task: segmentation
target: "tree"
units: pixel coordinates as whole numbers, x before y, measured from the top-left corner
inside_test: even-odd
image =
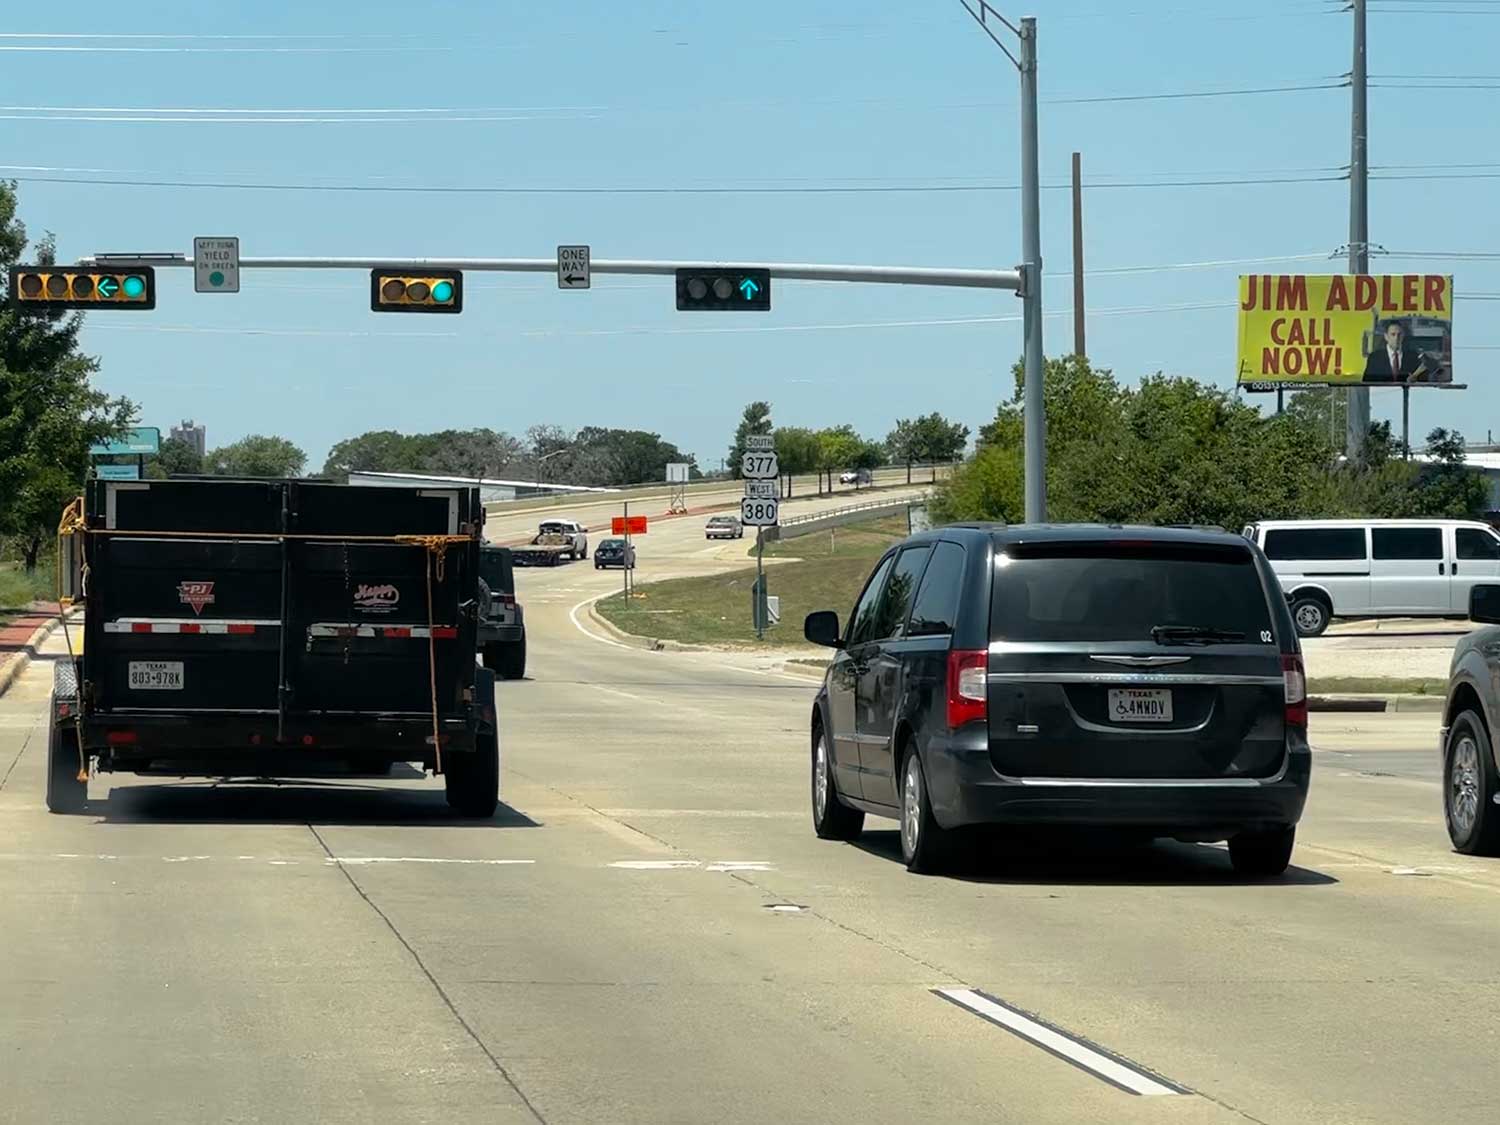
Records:
[[[911,484],[913,462],[920,456],[921,450],[917,422],[900,418],[887,436],[885,444],[891,461],[895,463],[904,463],[907,471],[907,485]]]
[[[167,438],[161,442],[158,454],[147,457],[144,472],[147,479],[164,479],[176,475],[196,475],[204,472],[204,459],[193,445],[179,439]]]
[[[324,475],[342,480],[355,471],[390,472],[409,472],[415,469],[410,440],[404,435],[391,430],[368,432],[339,442],[330,450],[323,469]]]
[[[861,438],[857,441],[847,466],[859,472],[871,472],[885,463],[887,459],[887,451],[884,443]],[[856,491],[859,486],[859,478],[856,476]]]
[[[238,441],[208,452],[206,462],[210,473],[225,476],[282,478],[299,476],[306,461],[304,452],[288,440],[277,436],[251,435]]]
[[[90,383],[99,363],[78,351],[77,336],[83,320],[79,315],[21,309],[7,302],[0,309],[0,532],[19,543],[27,570],[34,570],[42,546],[55,532],[62,508],[79,492],[88,469],[89,445],[117,434],[135,419],[135,407],[126,399],[109,397]],[[15,184],[0,182],[0,277],[26,253],[28,239],[24,225],[18,220]],[[50,265],[56,258],[51,236],[32,246],[32,259]]]
[[[499,478],[521,464],[525,452],[522,442],[508,434],[483,428],[468,430],[449,430],[431,434],[415,435],[407,441],[415,450],[420,471],[443,475],[478,478]]]
[[[936,480],[936,463],[941,462],[951,462],[958,459],[967,444],[970,431],[968,426],[958,422],[950,422],[937,412],[916,419],[913,425],[916,447],[920,455],[928,460],[932,469],[932,480]]]
[[[773,431],[771,416],[771,405],[764,401],[753,401],[745,407],[741,420],[735,432],[734,439],[729,451],[729,463],[732,476],[737,480],[741,477],[740,467],[747,443],[747,438],[751,435],[770,435]]]
[[[792,480],[796,475],[811,472],[819,467],[820,444],[817,435],[811,430],[801,427],[781,427],[776,430],[774,436],[774,447],[779,464],[780,471],[786,478],[786,496],[792,496]]]
[[[849,467],[860,452],[863,444],[862,440],[850,425],[845,424],[837,427],[826,428],[817,432],[819,449],[816,467],[828,478],[828,491],[833,492],[832,475],[834,471]],[[819,481],[819,494],[823,489],[823,482]]]

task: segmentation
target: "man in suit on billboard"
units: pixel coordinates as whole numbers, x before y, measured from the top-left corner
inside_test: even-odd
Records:
[[[1386,323],[1381,346],[1368,355],[1362,382],[1404,382],[1417,372],[1420,366],[1420,356],[1406,345],[1406,330],[1402,321],[1392,320]]]

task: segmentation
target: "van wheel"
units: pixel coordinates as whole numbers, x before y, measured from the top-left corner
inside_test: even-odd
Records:
[[[914,749],[908,752],[903,765],[900,798],[900,833],[902,856],[908,870],[920,874],[936,874],[946,869],[951,859],[953,834],[943,829],[934,818],[920,758]]]
[[[60,726],[54,718],[50,724],[48,750],[48,769],[45,801],[50,813],[71,814],[82,812],[87,802],[87,782],[77,779],[80,765],[76,735],[71,729]]]
[[[1443,758],[1443,785],[1445,818],[1449,835],[1455,850],[1470,855],[1500,855],[1500,809],[1495,808],[1495,794],[1500,791],[1491,743],[1483,723],[1475,712],[1465,710],[1450,725]]]
[[[1290,825],[1266,831],[1243,832],[1229,839],[1228,845],[1232,866],[1237,875],[1249,878],[1273,878],[1284,873],[1289,864],[1295,840],[1295,826]]]
[[[1327,628],[1331,620],[1331,609],[1323,598],[1315,594],[1296,595],[1291,606],[1291,613],[1297,633],[1302,637],[1315,637],[1321,635]]]
[[[859,836],[863,828],[864,812],[845,806],[838,798],[833,765],[828,739],[820,724],[813,728],[812,770],[811,775],[813,821],[816,835],[821,839],[852,840]]]
[[[498,740],[496,732],[481,732],[477,735],[475,751],[468,753],[455,753],[444,761],[445,794],[449,806],[461,816],[484,819],[492,818],[498,804]]]

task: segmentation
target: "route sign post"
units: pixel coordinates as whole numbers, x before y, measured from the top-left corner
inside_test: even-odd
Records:
[[[238,237],[195,237],[193,253],[195,280],[195,293],[236,293],[240,292],[239,273],[240,250]]]
[[[557,281],[559,289],[591,289],[590,249],[589,245],[558,245],[557,250]]]
[[[685,513],[687,509],[686,500],[686,487],[691,471],[691,464],[687,462],[673,462],[665,464],[666,480],[670,486],[669,505],[669,514]]]

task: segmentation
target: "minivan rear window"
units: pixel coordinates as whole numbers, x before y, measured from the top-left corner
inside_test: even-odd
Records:
[[[1264,551],[1268,558],[1274,560],[1363,560],[1367,558],[1365,531],[1362,527],[1342,528],[1318,528],[1269,529],[1265,535]]]
[[[1267,595],[1249,549],[1216,545],[1136,544],[1079,542],[1011,546],[998,556],[992,583],[991,639],[1022,642],[1081,641],[1153,641],[1154,626],[1190,626],[1242,634],[1245,643],[1270,643],[1273,636]]]

